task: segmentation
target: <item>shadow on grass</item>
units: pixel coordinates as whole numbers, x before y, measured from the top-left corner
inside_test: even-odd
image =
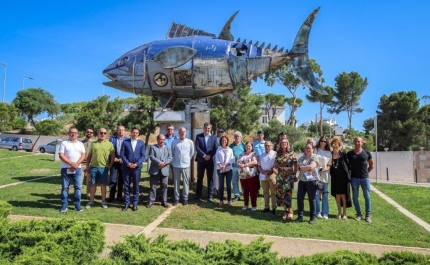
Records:
[[[54,176],[51,174],[48,175],[28,176],[25,176],[13,177],[10,179],[15,180],[17,181],[15,182],[20,182],[32,180],[40,178],[44,178],[45,179],[35,180],[36,181],[43,183],[53,183],[52,179],[60,178],[60,176]],[[57,182],[61,183],[60,181]]]

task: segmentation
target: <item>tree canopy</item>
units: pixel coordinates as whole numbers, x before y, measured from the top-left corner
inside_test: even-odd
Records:
[[[351,72],[349,73],[343,72],[335,78],[335,87],[333,90],[333,94],[334,98],[329,104],[328,113],[334,113],[338,114],[341,112],[346,111],[348,115],[349,127],[350,129],[352,126],[352,115],[355,113],[360,113],[364,110],[359,107],[361,96],[367,87],[368,83],[367,78],[363,78],[356,72]]]
[[[390,95],[383,95],[380,100],[377,111],[378,117],[378,126],[377,131],[378,143],[384,147],[388,147],[391,150],[401,150],[403,151],[410,150],[412,146],[420,143],[424,130],[424,125],[420,119],[418,114],[419,106],[419,100],[415,91],[410,91],[408,92],[397,92]]]
[[[30,88],[18,91],[17,96],[12,102],[22,115],[25,115],[37,130],[37,126],[35,123],[34,118],[39,115],[45,112],[51,117],[59,113],[59,107],[52,94],[45,90],[41,88]]]

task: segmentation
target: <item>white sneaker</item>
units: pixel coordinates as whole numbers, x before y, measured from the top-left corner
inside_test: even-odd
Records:
[[[322,218],[327,220],[328,218],[328,216],[322,216],[324,217]]]
[[[87,209],[89,209],[94,206],[94,202],[91,202],[91,201],[87,203],[86,208]]]
[[[108,209],[108,206],[106,202],[104,200],[101,204],[102,208],[106,209],[107,207]]]
[[[248,210],[248,206],[243,206],[242,209],[244,211]]]
[[[257,211],[257,207],[253,207],[252,206],[251,211]]]
[[[316,216],[316,218],[322,219],[323,218],[321,214],[319,212]]]

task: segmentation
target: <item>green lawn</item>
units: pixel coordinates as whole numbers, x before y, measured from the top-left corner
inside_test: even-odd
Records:
[[[426,187],[405,185],[394,184],[378,183],[372,182],[372,185],[385,194],[412,213],[420,218],[425,222],[430,223],[430,187]]]
[[[9,158],[13,157],[29,155],[33,154],[35,154],[31,152],[19,151],[13,151],[4,149],[0,149],[0,159]]]
[[[195,183],[191,183],[190,192],[190,205],[186,206],[179,205],[172,213],[160,226],[172,228],[189,229],[269,235],[346,241],[411,246],[430,248],[430,233],[399,212],[399,211],[372,192],[372,209],[373,223],[359,222],[353,220],[355,213],[354,208],[348,208],[348,214],[349,220],[345,221],[335,219],[337,212],[334,198],[329,195],[330,209],[329,221],[318,219],[315,225],[310,225],[306,222],[297,224],[282,221],[281,212],[276,216],[270,213],[242,211],[243,201],[237,202],[231,207],[225,206],[221,208],[218,204],[204,203],[197,205],[193,203]],[[143,206],[147,203],[149,180],[148,176],[144,173],[141,182],[141,194],[138,212],[129,211],[121,212],[122,203],[117,202],[109,204],[109,209],[101,209],[100,204],[100,187],[96,197],[96,206],[90,209],[79,212],[74,211],[72,201],[69,205],[69,211],[64,214],[59,213],[60,201],[61,180],[59,176],[20,184],[0,189],[0,199],[8,202],[13,206],[12,214],[21,214],[59,218],[74,217],[80,220],[95,219],[104,222],[146,226],[166,210],[157,204],[148,210]],[[53,156],[30,156],[7,160],[0,160],[0,183],[5,184],[38,177],[58,175],[60,166],[59,162],[53,162]],[[399,186],[376,184],[383,192],[416,214],[422,213],[422,218],[428,220],[429,203],[428,189],[419,187]],[[258,199],[258,208],[262,210],[263,199],[260,195]],[[309,218],[307,201],[305,201],[305,218]],[[83,194],[82,206],[85,206],[88,201]],[[173,187],[169,184],[169,197],[172,193]],[[364,201],[360,193],[361,204],[364,208]],[[292,205],[296,208],[295,198]],[[72,186],[69,193],[73,193]],[[205,189],[202,194],[207,194]]]
[[[397,245],[421,247],[430,248],[430,233],[398,211],[377,195],[372,192],[372,201],[373,223],[370,224],[364,221],[358,222],[354,220],[355,212],[352,207],[348,209],[349,220],[344,221],[335,219],[337,212],[334,198],[330,196],[330,215],[328,220],[318,219],[315,225],[310,225],[306,222],[297,224],[282,221],[280,212],[276,217],[271,213],[242,211],[243,202],[237,202],[231,207],[226,206],[220,207],[216,204],[204,203],[198,206],[194,204],[187,207],[180,206],[159,226],[169,228],[201,230],[268,235],[305,238],[314,238],[321,239]],[[263,198],[259,196],[258,203],[260,210],[264,204]],[[308,204],[305,200],[305,219],[308,220]],[[364,199],[360,199],[360,203],[364,208]],[[296,203],[294,199],[292,204],[296,209]]]
[[[54,157],[51,155],[29,155],[27,156],[0,160],[0,185],[10,184],[11,183],[49,176],[56,175],[60,173],[60,161],[54,162]],[[10,152],[14,154],[17,152]]]

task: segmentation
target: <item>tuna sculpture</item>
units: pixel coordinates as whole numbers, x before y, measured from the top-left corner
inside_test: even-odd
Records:
[[[110,79],[105,85],[127,92],[154,96],[158,98],[163,108],[172,107],[177,99],[198,99],[213,96],[221,93],[234,95],[237,88],[249,84],[266,73],[270,70],[291,61],[297,75],[306,86],[321,93],[325,93],[317,83],[309,64],[308,49],[308,43],[311,26],[320,8],[316,8],[308,17],[300,28],[290,51],[268,45],[242,41],[235,41],[230,31],[231,25],[238,12],[232,15],[223,28],[219,36],[200,30],[190,28],[184,25],[172,23],[165,40],[157,40],[133,49],[112,63],[103,71],[104,75]]]

